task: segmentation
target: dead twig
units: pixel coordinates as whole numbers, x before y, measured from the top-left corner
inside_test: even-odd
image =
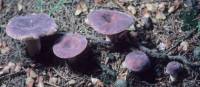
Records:
[[[174,44],[170,49],[169,48],[166,52],[168,55],[170,51],[174,49],[178,46],[179,46],[181,42],[191,37],[196,31],[196,29],[194,29],[188,33],[184,38],[176,43],[175,42],[175,46]]]
[[[193,63],[188,61],[185,56],[181,56],[179,55],[173,56],[165,53],[161,53],[154,51],[153,51],[150,49],[143,46],[139,46],[139,49],[145,52],[150,56],[155,58],[162,59],[176,60],[181,62],[187,65],[187,66],[194,67],[199,67],[200,65],[200,63]]]
[[[54,84],[52,84],[48,82],[44,82],[44,84],[55,87],[60,87]]]
[[[52,68],[56,74],[62,78],[63,79],[67,81],[69,80],[67,79],[63,76],[54,68]]]
[[[0,81],[3,81],[4,78],[4,80],[12,77],[12,78],[15,77],[22,75],[25,75],[26,73],[26,71],[22,70],[22,71],[14,73],[6,74],[2,76],[0,76]]]

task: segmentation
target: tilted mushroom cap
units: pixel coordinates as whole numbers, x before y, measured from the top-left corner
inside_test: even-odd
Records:
[[[172,75],[176,75],[180,72],[182,68],[182,64],[178,63],[180,62],[173,61],[171,63],[170,61],[167,65],[166,69],[166,73]]]
[[[26,39],[37,39],[41,36],[49,35],[52,34],[57,31],[57,26],[53,19],[48,16],[47,14],[41,13],[39,14],[34,14],[23,16],[18,16],[11,19],[8,24],[6,28],[6,31],[7,35],[15,39],[21,40]]]
[[[150,61],[148,57],[144,52],[140,51],[134,51],[130,53],[126,56],[124,63],[126,67],[130,70],[134,71],[135,72],[140,72],[148,68],[149,68],[150,64]]]
[[[118,11],[110,10],[100,9],[102,10],[95,10],[91,12],[88,14],[86,23],[91,26],[94,30],[102,34],[109,35],[116,34],[121,32],[129,28],[133,23],[134,22],[132,17],[129,15]]]
[[[53,46],[53,51],[55,55],[61,58],[65,59],[72,58],[80,54],[86,49],[87,45],[87,39],[83,36],[77,33],[76,34],[68,33],[70,34],[66,34],[62,39],[62,40]]]

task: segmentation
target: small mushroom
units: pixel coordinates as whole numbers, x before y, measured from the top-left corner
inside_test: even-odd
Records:
[[[177,81],[178,76],[182,70],[183,67],[181,63],[174,61],[170,62],[169,62],[166,67],[166,73],[170,75],[170,81],[173,82]]]
[[[22,40],[25,41],[27,48],[28,54],[32,57],[39,53],[41,49],[41,45],[40,40],[39,38],[43,36],[47,36],[53,34],[57,31],[57,26],[53,19],[48,15],[43,13],[39,13],[41,14],[34,14],[23,16],[19,16],[15,17],[10,20],[9,21],[7,25],[6,30],[7,35],[13,38],[18,40]]]
[[[144,52],[140,51],[134,51],[130,53],[125,57],[125,61],[123,62],[123,66],[134,72],[142,72],[148,69],[149,67],[150,69],[150,61],[148,57]]]
[[[83,36],[77,33],[76,34],[68,33],[70,34],[66,34],[61,40],[62,41],[60,41],[53,46],[53,51],[56,56],[63,59],[70,59],[74,58],[84,52],[87,47],[87,43],[88,43],[86,38]]]
[[[124,35],[128,35],[126,31],[134,22],[133,18],[129,15],[125,13],[119,11],[111,10],[102,9],[98,10],[95,10],[91,12],[87,15],[86,22],[89,25],[96,31],[99,33],[100,33],[109,37],[111,41],[111,42],[116,43],[121,42],[121,40],[124,40],[124,36]],[[123,39],[119,40],[121,38],[123,38]]]

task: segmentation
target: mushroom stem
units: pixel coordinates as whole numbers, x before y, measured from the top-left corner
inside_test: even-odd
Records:
[[[176,76],[174,76],[170,75],[170,78],[169,78],[171,82],[175,82],[176,80]]]
[[[40,39],[32,39],[30,40],[25,40],[25,41],[27,48],[28,54],[32,57],[36,55],[37,53],[38,55],[41,49],[41,44]]]

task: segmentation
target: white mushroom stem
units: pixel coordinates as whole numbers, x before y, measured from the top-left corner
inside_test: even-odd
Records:
[[[41,48],[41,44],[40,39],[30,39],[32,40],[27,40],[25,41],[28,53],[31,57],[35,56],[35,55],[40,53]]]
[[[176,76],[174,76],[170,75],[170,78],[169,78],[171,82],[175,82],[176,80]]]

